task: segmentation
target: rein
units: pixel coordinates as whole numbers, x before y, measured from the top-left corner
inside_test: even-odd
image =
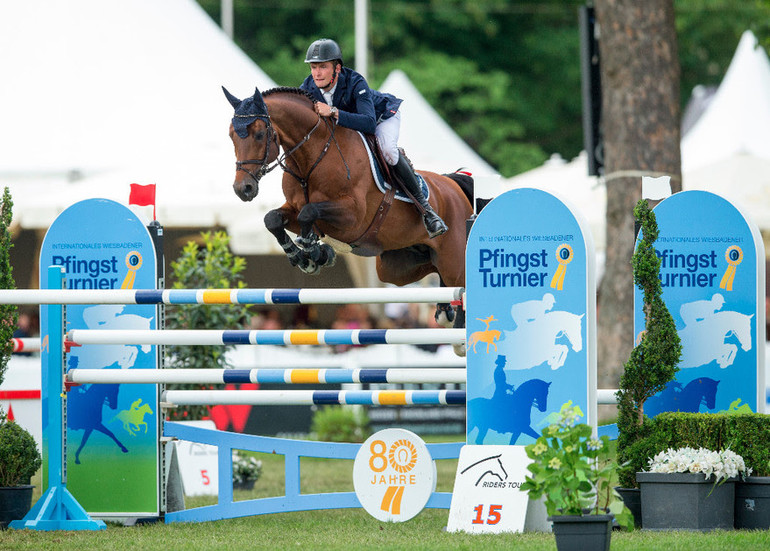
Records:
[[[280,165],[283,171],[289,174],[297,180],[302,188],[305,196],[305,201],[309,203],[309,192],[308,188],[310,176],[314,170],[320,163],[328,151],[329,147],[333,141],[339,152],[347,171],[347,179],[350,180],[350,170],[334,134],[334,125],[328,120],[319,116],[316,123],[312,129],[307,133],[303,139],[290,150],[284,153],[284,155],[276,159],[276,163]],[[288,156],[293,159],[292,154],[308,141],[313,133],[318,129],[322,120],[323,120],[329,130],[330,135],[317,159],[310,168],[304,178],[291,169],[285,161]],[[295,164],[298,164],[295,159]]]
[[[257,115],[265,122],[267,130],[267,142],[264,156],[260,159],[250,159],[236,162],[236,171],[244,171],[258,184],[260,179],[266,174],[280,166],[283,171],[289,174],[298,181],[303,190],[306,202],[309,202],[309,194],[308,185],[311,174],[320,163],[328,151],[330,146],[333,141],[344,163],[347,173],[347,180],[351,178],[350,171],[334,132],[334,125],[328,120],[319,116],[315,124],[298,143],[289,150],[278,156],[272,164],[267,164],[270,152],[270,146],[276,133],[269,115]],[[293,158],[293,154],[309,141],[314,132],[319,129],[322,119],[329,130],[329,137],[321,152],[304,177],[295,172],[286,162],[286,158],[291,158],[298,167],[299,165]],[[255,171],[248,170],[244,165],[259,165],[259,169]]]

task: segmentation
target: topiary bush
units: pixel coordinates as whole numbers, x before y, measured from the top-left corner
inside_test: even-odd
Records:
[[[646,200],[640,200],[634,210],[634,215],[642,230],[641,237],[632,259],[634,282],[642,291],[645,317],[645,328],[625,365],[620,380],[618,394],[618,439],[617,443],[618,463],[624,466],[619,469],[619,483],[622,488],[637,488],[635,473],[645,467],[647,462],[640,462],[641,454],[645,453],[641,441],[650,436],[649,420],[644,413],[644,404],[646,400],[664,389],[677,373],[681,354],[681,345],[674,321],[662,298],[662,287],[659,277],[661,263],[653,247],[659,233],[656,219]]]
[[[364,442],[371,433],[369,426],[369,419],[364,409],[348,406],[325,406],[314,411],[311,426],[311,436],[317,440],[331,442]]]
[[[687,446],[695,448],[701,447],[716,451],[728,449],[742,456],[747,467],[751,468],[754,476],[770,476],[770,416],[763,414],[730,414],[720,413],[716,414],[673,412],[664,412],[655,417],[649,424],[650,430],[647,436],[636,443],[633,451],[647,466],[647,460],[658,452],[671,448],[679,448]]]
[[[41,466],[42,460],[33,436],[26,430],[15,422],[6,420],[5,414],[0,413],[0,487],[11,487],[29,484],[31,478]]]

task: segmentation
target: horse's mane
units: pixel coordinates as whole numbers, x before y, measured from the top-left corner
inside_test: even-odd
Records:
[[[314,103],[316,101],[314,97],[307,91],[303,89],[299,88],[289,87],[276,87],[262,92],[262,97],[267,97],[274,94],[284,93],[298,95],[296,96],[304,97]]]

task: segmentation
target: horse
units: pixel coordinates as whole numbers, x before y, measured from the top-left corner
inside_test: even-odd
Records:
[[[506,354],[511,360],[508,369],[529,369],[537,366],[545,362],[554,370],[564,365],[569,349],[567,345],[558,343],[557,339],[566,337],[573,351],[578,352],[583,349],[582,336],[582,316],[565,311],[550,311],[533,321],[521,324],[514,331],[504,331],[505,339],[497,343],[500,354]]]
[[[538,379],[531,379],[524,382],[511,394],[505,395],[503,400],[494,400],[482,397],[472,399],[468,405],[468,411],[477,412],[472,416],[468,416],[468,434],[474,427],[478,429],[476,444],[481,445],[487,433],[491,429],[499,433],[511,433],[510,444],[514,445],[522,433],[526,434],[536,439],[540,436],[531,426],[531,410],[534,406],[541,412],[546,411],[549,388],[551,383]]]
[[[716,394],[719,381],[706,377],[700,377],[691,381],[685,386],[675,381],[671,381],[661,393],[648,399],[645,404],[645,413],[651,417],[665,411],[699,412],[702,404],[709,410],[714,410],[716,405]]]
[[[143,403],[141,397],[132,403],[130,409],[126,410],[122,410],[109,422],[111,423],[117,420],[121,421],[124,430],[134,437],[142,426],[146,434],[149,426],[144,420],[145,415],[152,415],[152,411],[149,404]]]
[[[75,463],[80,465],[80,454],[88,441],[93,430],[97,430],[110,437],[123,452],[127,454],[128,450],[118,439],[103,423],[103,407],[105,403],[111,410],[117,410],[119,384],[92,384],[85,387],[76,387],[69,392],[68,397],[67,427],[72,430],[85,430],[79,446],[75,453]]]
[[[751,324],[752,315],[748,315],[733,311],[720,311],[694,324],[688,325],[678,331],[682,345],[682,356],[679,368],[690,368],[708,364],[715,360],[720,368],[726,368],[734,363],[738,348],[735,344],[726,341],[735,336],[743,351],[749,351],[752,347]]]
[[[472,216],[472,179],[460,174],[440,175],[432,172],[418,171],[428,184],[430,204],[450,228],[442,235],[431,240],[415,207],[403,201],[384,202],[385,195],[376,186],[363,136],[315,113],[311,96],[301,89],[280,87],[261,92],[257,89],[252,97],[240,100],[222,88],[235,113],[228,131],[235,147],[236,171],[233,189],[242,201],[251,201],[258,195],[261,177],[278,166],[284,171],[282,183],[285,204],[267,213],[264,220],[267,229],[273,234],[293,265],[308,274],[317,274],[322,267],[334,264],[335,250],[321,236],[339,250],[362,256],[376,256],[376,271],[380,281],[401,286],[415,282],[432,273],[438,273],[442,285],[463,287],[465,282],[464,265],[466,237],[466,220]],[[285,230],[298,235],[294,241]]]

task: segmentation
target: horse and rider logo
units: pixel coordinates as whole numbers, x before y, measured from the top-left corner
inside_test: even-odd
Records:
[[[471,333],[468,340],[468,348],[477,353],[476,344],[486,343],[485,353],[489,354],[490,348],[513,359],[510,369],[529,369],[545,363],[554,371],[565,364],[569,351],[579,352],[583,349],[582,320],[584,316],[565,311],[552,310],[556,298],[550,293],[544,293],[543,298],[513,304],[511,308],[511,316],[516,325],[516,329],[509,331],[489,328],[491,323],[499,321],[492,315],[486,318],[475,318],[485,324],[485,329]]]

